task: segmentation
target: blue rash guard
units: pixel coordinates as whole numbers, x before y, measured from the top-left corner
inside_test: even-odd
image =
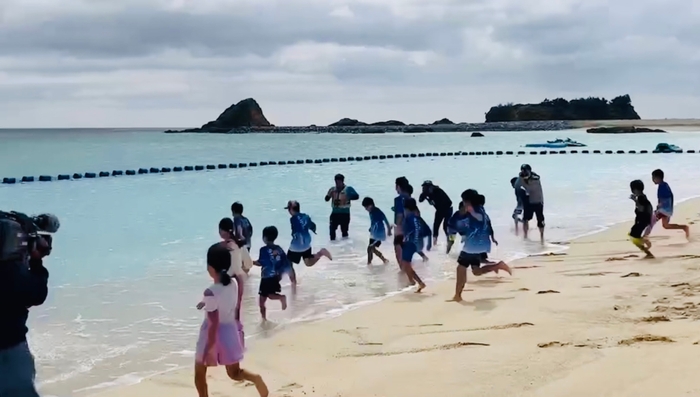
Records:
[[[245,217],[241,215],[233,217],[234,226],[234,230],[237,235],[237,239],[245,241],[245,245],[249,250],[251,246],[251,241],[253,233],[253,228],[251,222]]]
[[[312,239],[310,231],[315,233],[316,225],[307,214],[301,213],[297,213],[290,218],[291,229],[292,233],[292,239],[289,250],[295,252],[304,252],[311,248]]]
[[[381,241],[385,241],[387,236],[387,231],[390,227],[389,221],[384,213],[379,208],[375,207],[369,212],[370,217],[370,221],[371,225],[369,230],[370,232],[370,237],[374,240]]]
[[[261,266],[261,278],[271,278],[276,277],[284,273],[290,266],[288,259],[283,249],[277,245],[272,244],[260,248],[258,261]]]
[[[407,198],[410,198],[410,195],[404,193],[400,193],[394,200],[394,206],[391,208],[394,213],[394,224],[399,225],[399,216],[404,216],[405,220],[404,207],[404,203]],[[397,234],[402,231],[402,229],[398,229]]]
[[[474,214],[469,213],[463,214],[458,212],[453,215],[449,222],[449,228],[463,236],[463,245],[462,252],[470,254],[476,254],[489,253],[491,250],[491,241],[492,229],[490,225],[490,219],[482,206],[475,209]]]
[[[402,225],[402,229],[404,238],[404,243],[411,244],[416,248],[416,252],[422,251],[424,238],[423,235],[423,228],[420,217],[411,213],[407,214]]]
[[[669,217],[673,214],[674,200],[674,196],[672,191],[668,183],[662,181],[658,185],[657,193],[658,203],[658,211],[663,214]]]

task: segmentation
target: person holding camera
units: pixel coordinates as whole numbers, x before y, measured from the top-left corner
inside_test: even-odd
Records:
[[[39,397],[34,382],[36,373],[34,359],[31,353],[26,339],[29,308],[43,304],[47,298],[49,273],[43,265],[43,258],[51,253],[51,236],[36,233],[40,231],[55,232],[59,226],[58,219],[52,215],[43,215],[33,218],[17,213],[8,213],[0,212],[0,303],[0,368],[0,396],[25,397]]]

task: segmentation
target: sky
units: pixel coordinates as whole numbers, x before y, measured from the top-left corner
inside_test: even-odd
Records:
[[[635,108],[643,118],[700,118],[700,0],[198,0],[0,0],[0,128],[101,127],[194,127],[216,118],[227,106],[246,98],[256,98],[269,122],[278,125],[325,125],[347,116],[367,122],[396,119],[409,123],[427,123],[446,117],[456,122],[482,122],[489,107],[501,103],[531,103],[545,99],[630,94]]]

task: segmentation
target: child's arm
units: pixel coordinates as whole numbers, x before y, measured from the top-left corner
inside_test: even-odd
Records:
[[[350,186],[346,186],[345,191],[345,193],[349,201],[359,200],[359,195],[354,188]]]

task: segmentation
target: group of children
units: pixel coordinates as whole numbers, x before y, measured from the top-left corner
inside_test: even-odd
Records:
[[[653,183],[658,185],[657,192],[658,205],[654,211],[651,203],[644,193],[644,183],[640,180],[635,180],[630,183],[631,194],[630,198],[635,202],[635,220],[633,225],[630,230],[629,235],[631,242],[646,254],[646,258],[655,258],[650,250],[652,245],[648,237],[655,224],[660,220],[664,229],[675,230],[683,230],[687,239],[689,236],[689,227],[686,225],[675,224],[669,223],[673,214],[674,198],[672,191],[668,183],[664,181],[664,172],[660,169],[656,169],[651,174]]]
[[[195,373],[195,384],[200,397],[207,397],[206,370],[208,366],[224,365],[231,379],[252,381],[262,397],[268,396],[268,390],[261,376],[242,369],[239,364],[243,357],[244,337],[240,316],[244,277],[253,264],[260,267],[259,306],[263,321],[267,320],[266,300],[279,300],[283,311],[287,306],[287,297],[281,293],[280,279],[285,275],[290,278],[292,294],[296,292],[296,276],[294,265],[303,262],[307,266],[313,266],[323,257],[333,260],[330,252],[324,248],[314,253],[311,246],[311,233],[316,233],[316,225],[307,214],[302,213],[298,201],[289,201],[285,209],[289,212],[292,237],[289,249],[285,250],[275,243],[279,233],[275,226],[266,226],[262,232],[263,243],[256,261],[251,260],[249,253],[253,231],[252,225],[243,215],[243,205],[235,202],[231,207],[233,218],[223,218],[218,226],[223,243],[214,244],[207,253],[208,272],[214,282],[204,293],[204,298],[196,308],[206,310],[206,317],[201,329],[197,349]],[[415,292],[421,292],[426,286],[412,266],[412,258],[417,255],[428,261],[423,249],[430,250],[432,244],[430,228],[422,218],[413,194],[413,188],[406,177],[398,177],[395,182],[396,195],[392,209],[394,214],[393,225],[371,197],[365,197],[361,203],[370,216],[369,241],[367,248],[368,266],[377,256],[385,265],[389,261],[377,248],[393,234],[394,250],[400,269],[408,278],[411,285],[419,285]],[[447,219],[448,252],[458,233],[462,238],[462,248],[457,260],[455,291],[452,301],[462,301],[462,293],[467,280],[467,269],[471,268],[475,276],[502,270],[512,275],[510,267],[503,262],[493,262],[488,259],[492,244],[497,244],[490,219],[485,209],[485,197],[472,188],[462,192],[458,210]],[[652,180],[658,187],[658,203],[655,210],[644,193],[644,184],[640,179],[630,182],[631,198],[635,203],[635,222],[629,233],[631,241],[650,258],[653,257],[648,236],[655,223],[660,220],[664,228],[682,230],[689,236],[689,226],[669,223],[673,213],[674,196],[660,169],[652,171]],[[516,188],[517,208],[513,215],[517,228],[524,201],[528,199]],[[542,232],[544,216],[538,224]],[[516,187],[516,181],[510,183]]]

